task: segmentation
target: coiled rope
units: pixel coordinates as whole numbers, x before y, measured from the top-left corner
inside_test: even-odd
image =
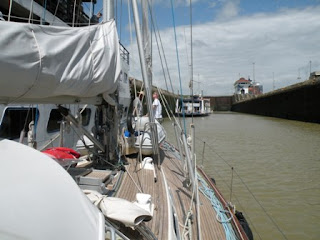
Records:
[[[226,239],[229,240],[236,240],[237,238],[235,233],[230,222],[232,219],[232,217],[228,218],[226,214],[228,211],[224,209],[221,203],[216,196],[213,190],[207,184],[203,178],[197,173],[197,178],[201,184],[199,184],[199,189],[204,195],[204,196],[210,200],[211,204],[216,212],[217,213],[216,217],[217,221],[221,223],[224,229],[226,235]]]

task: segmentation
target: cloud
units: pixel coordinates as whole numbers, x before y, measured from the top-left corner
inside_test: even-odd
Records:
[[[152,3],[152,4],[156,6],[157,5],[165,6],[169,8],[171,8],[171,0],[167,1],[169,0],[153,0]],[[178,7],[179,6],[189,6],[190,4],[190,0],[173,0],[173,2],[174,6]],[[198,2],[206,2],[206,0],[192,0],[192,5]]]
[[[220,9],[217,16],[217,19],[222,20],[230,19],[235,17],[238,16],[240,9],[240,0],[230,0],[226,1],[221,1],[222,5],[221,11]]]
[[[233,95],[233,84],[240,76],[253,78],[253,62],[255,67],[255,80],[264,85],[265,92],[272,90],[273,86],[273,72],[276,89],[298,82],[298,73],[303,81],[309,76],[311,62],[312,71],[320,70],[320,46],[319,42],[320,36],[320,7],[313,7],[300,10],[282,10],[276,13],[254,15],[242,17],[234,17],[228,20],[217,20],[193,26],[193,48],[194,80],[202,82],[194,85],[195,91],[204,90],[205,95]],[[190,30],[188,26],[179,26],[177,30],[177,36],[180,65],[180,73],[184,95],[189,93],[188,84],[190,80],[190,38],[187,34]],[[173,29],[167,29],[160,32],[175,92],[179,89],[179,76]],[[154,44],[154,60],[153,65],[154,79],[153,83],[162,88],[166,86],[162,75],[161,64],[156,51],[157,47]],[[141,75],[138,74],[139,60],[132,60],[131,74],[141,79]],[[137,57],[136,50],[132,50],[132,55]]]

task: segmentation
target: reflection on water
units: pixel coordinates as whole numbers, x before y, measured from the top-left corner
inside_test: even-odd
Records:
[[[216,180],[218,186],[229,202],[230,198],[231,172],[230,166],[234,167],[231,201],[235,204],[238,210],[245,212],[247,219],[251,224],[255,239],[301,239],[320,239],[320,124],[315,124],[243,114],[226,112],[211,115],[207,117],[195,118],[197,155],[198,164],[203,163],[206,172]],[[163,123],[167,131],[169,140],[175,144],[175,137],[171,124],[167,121]],[[205,155],[202,155],[205,141]],[[186,127],[192,120],[188,118]]]

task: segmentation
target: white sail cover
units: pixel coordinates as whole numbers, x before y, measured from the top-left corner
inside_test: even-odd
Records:
[[[120,62],[119,45],[115,22],[111,21],[96,25],[84,27],[64,27],[37,25],[32,24],[0,21],[0,99],[7,102],[16,101],[23,101],[28,102],[28,99],[43,101],[40,99],[58,99],[71,98],[75,99],[88,98],[92,98],[102,94],[106,95],[114,92],[117,86],[117,81],[120,75]]]
[[[46,155],[36,150],[22,144],[7,140],[0,141],[1,165],[2,172],[0,175],[0,239],[20,239],[45,240],[70,239],[85,240],[89,239],[96,240],[105,240],[105,226],[104,217],[100,211],[95,207],[83,193],[69,174],[56,162]]]

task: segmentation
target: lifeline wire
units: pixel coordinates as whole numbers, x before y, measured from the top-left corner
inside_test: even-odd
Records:
[[[255,232],[258,236],[260,240],[262,240],[262,239],[259,233],[255,227],[255,226],[251,220],[251,219],[248,214],[246,217],[248,220],[250,224],[250,226],[252,226],[255,231]],[[235,198],[241,209],[243,209],[243,212],[246,213],[246,209],[245,208],[241,203],[236,194],[233,194],[234,199]],[[221,178],[223,183],[230,189],[230,187],[228,183],[224,180],[223,179],[222,175],[217,171],[213,169],[214,172]],[[205,158],[203,159],[208,159],[206,158]]]
[[[271,216],[265,209],[257,198],[249,188],[242,178],[240,176],[236,170],[234,168],[233,172],[234,171],[240,180],[247,190],[252,196],[257,203],[261,208],[269,219],[282,235],[285,238],[283,239],[287,239],[286,235],[283,232],[275,221]],[[222,160],[231,168],[233,167],[220,155],[216,152],[214,151],[215,154]],[[213,149],[212,145],[210,148],[211,149]],[[201,141],[203,140],[199,139],[197,139]],[[208,145],[207,142],[206,144]]]

